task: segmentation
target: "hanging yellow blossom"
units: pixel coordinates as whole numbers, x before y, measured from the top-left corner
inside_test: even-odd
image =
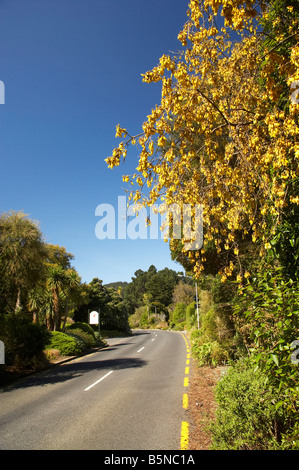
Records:
[[[184,50],[172,57],[166,54],[161,57],[157,66],[143,75],[144,83],[161,82],[161,103],[153,108],[142,126],[142,133],[133,137],[123,128],[118,125],[116,135],[125,139],[106,160],[110,168],[119,164],[121,158],[125,158],[127,145],[137,141],[141,149],[135,179],[140,187],[133,200],[153,205],[159,197],[163,197],[166,204],[202,204],[205,240],[213,247],[217,256],[223,255],[226,265],[221,268],[221,281],[233,276],[241,283],[240,264],[240,241],[249,240],[261,246],[261,257],[271,248],[268,237],[280,222],[282,212],[290,204],[299,204],[299,197],[293,190],[299,175],[298,161],[299,153],[299,103],[292,87],[299,79],[299,13],[290,7],[284,11],[284,17],[274,17],[269,2],[249,0],[189,0],[188,19],[178,36]],[[185,253],[197,277],[201,274],[207,258],[206,254]],[[262,34],[261,25],[270,23],[276,35]],[[223,24],[217,29],[219,14],[224,18]],[[141,193],[141,189],[148,188],[146,195]],[[245,270],[244,279],[250,274]],[[233,30],[234,42],[230,39]]]

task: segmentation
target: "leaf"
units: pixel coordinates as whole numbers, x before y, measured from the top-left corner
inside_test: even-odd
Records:
[[[273,361],[274,361],[277,366],[279,365],[279,361],[277,355],[275,354],[271,354],[271,357]]]
[[[276,403],[275,407],[276,411],[282,406],[284,405],[284,402],[282,401],[280,401]]]

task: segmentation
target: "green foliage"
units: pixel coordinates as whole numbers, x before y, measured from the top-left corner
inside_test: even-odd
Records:
[[[148,296],[152,301],[166,307],[171,304],[174,289],[179,280],[178,273],[172,270],[167,268],[157,271],[156,267],[152,265],[149,268],[147,272],[140,269],[135,272],[131,282],[126,287],[124,294],[124,298],[127,308],[131,314],[140,306],[144,305],[144,295]]]
[[[214,366],[227,363],[229,359],[229,354],[227,350],[220,345],[217,341],[207,342],[202,342],[201,338],[198,338],[193,341],[192,346],[192,354],[196,359],[199,366],[209,365]]]
[[[158,271],[152,264],[146,272],[140,269],[136,271],[131,283],[128,284],[124,292],[124,300],[127,310],[131,313],[129,322],[131,327],[138,328],[157,327],[165,329],[166,325],[170,317],[170,327],[181,330],[185,327],[186,313],[172,312],[179,303],[184,304],[184,311],[187,307],[186,300],[189,304],[194,295],[194,288],[189,285],[187,278],[182,282],[180,273],[167,268]],[[184,298],[184,303],[179,300]],[[145,306],[146,310],[142,310]]]
[[[140,318],[140,322],[139,324],[141,328],[146,328],[148,327],[148,323],[149,321],[147,311],[144,311],[141,316]]]
[[[269,256],[273,259],[278,260],[281,266],[283,274],[286,280],[292,279],[294,281],[298,281],[299,259],[299,205],[291,203],[290,198],[292,196],[297,196],[299,192],[299,178],[297,178],[289,192],[287,200],[286,208],[284,212],[282,220],[271,239],[271,248],[269,251]]]
[[[195,330],[193,329],[190,334],[190,339],[191,343],[196,340],[196,339],[200,337],[201,333],[200,330],[196,329]]]
[[[213,442],[212,449],[221,450],[273,450],[278,448],[277,437],[277,422],[280,417],[278,413],[272,405],[272,401],[277,399],[277,393],[274,394],[265,383],[266,376],[255,369],[255,367],[247,361],[240,361],[231,367],[217,385],[216,390],[216,396],[218,404],[215,423],[212,424],[211,428],[213,436]]]
[[[75,337],[62,332],[54,331],[50,331],[50,339],[45,348],[46,349],[58,349],[61,355],[66,356],[78,355],[82,353],[84,349],[84,344],[82,340],[80,341]]]
[[[46,258],[46,254],[45,245],[42,239],[42,235],[36,222],[32,221],[21,211],[17,212],[11,211],[0,214],[0,275],[1,279],[0,298],[0,308],[3,313],[12,313],[21,307],[22,300],[26,298],[27,292],[38,282],[44,277],[44,270],[43,263]]]
[[[140,319],[142,315],[146,310],[146,307],[140,307],[135,309],[135,313],[130,316],[129,319],[129,324],[131,328],[138,328],[140,325]]]
[[[21,314],[8,314],[0,316],[0,340],[4,341],[5,349],[5,361],[6,365],[14,365],[21,368],[29,366],[34,362],[34,358],[39,356],[42,352],[48,338],[48,334],[45,328],[32,323],[31,318],[28,317]]]
[[[183,330],[185,326],[186,318],[186,308],[187,308],[186,304],[182,303],[183,302],[178,302],[176,305],[171,317],[170,322],[170,327],[173,329],[179,330]]]
[[[231,302],[236,294],[237,288],[236,284],[227,280],[226,282],[221,282],[220,276],[215,276],[212,283],[211,284],[211,293],[213,300],[214,304],[226,303]]]
[[[231,288],[224,287],[223,283],[220,283],[218,277],[209,280],[209,290],[206,289],[208,285],[204,285],[205,289],[199,291],[200,305],[200,316],[199,321],[200,325],[200,329],[191,332],[191,345],[193,355],[199,366],[208,365],[216,366],[226,364],[234,355],[235,344],[234,340],[235,330],[230,318],[231,310],[230,306],[234,295]],[[193,328],[197,327],[196,312],[194,312],[192,324]]]
[[[217,318],[216,311],[214,307],[211,307],[206,313],[201,315],[201,335],[203,339],[208,339],[212,341],[213,341],[217,340],[218,336],[217,331],[218,324],[217,326]]]
[[[234,304],[234,321],[238,330],[234,340],[241,345],[243,339],[243,351],[249,352],[249,359],[235,364],[224,379],[219,383],[217,395],[218,406],[217,423],[214,428],[214,449],[298,449],[299,430],[297,420],[299,405],[299,377],[298,364],[292,361],[292,343],[298,338],[299,316],[299,295],[298,286],[292,279],[286,280],[285,264],[280,269],[269,264],[262,266],[239,293],[238,299]],[[201,358],[205,350],[199,342],[201,349],[197,353]]]
[[[75,330],[80,329],[85,332],[94,337],[95,332],[91,325],[87,324],[89,323],[81,322],[75,322],[68,326],[68,330]]]
[[[186,327],[189,331],[193,326],[197,325],[197,319],[196,304],[193,302],[189,304],[186,309]]]
[[[297,365],[293,364],[291,360],[292,348],[292,342],[298,339],[299,321],[299,294],[298,285],[291,281],[287,283],[281,273],[281,269],[277,269],[260,272],[245,288],[239,302],[234,311],[238,319],[240,330],[246,329],[246,325],[250,323],[250,330],[244,335],[244,339],[258,367],[262,369],[267,373],[270,383],[279,389],[282,395],[291,391],[298,395],[299,374]]]
[[[70,330],[66,330],[66,333],[70,336],[74,337],[74,338],[79,340],[82,341],[83,345],[83,349],[90,348],[96,345],[96,341],[94,335],[92,335],[88,333],[80,328],[74,328]]]

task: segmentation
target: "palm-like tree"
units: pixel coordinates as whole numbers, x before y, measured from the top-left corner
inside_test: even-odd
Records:
[[[22,212],[12,212],[3,213],[0,217],[0,273],[2,281],[14,297],[15,312],[21,307],[21,299],[22,293],[32,289],[41,278],[43,273],[41,268],[46,256],[46,249],[37,223],[31,220]]]
[[[27,302],[27,306],[28,310],[32,313],[33,317],[33,323],[39,324],[39,319],[40,321],[39,315],[44,305],[45,301],[44,288],[40,285],[32,289],[28,292]]]
[[[61,322],[60,302],[59,295],[65,284],[67,279],[65,270],[61,266],[53,265],[49,265],[48,270],[47,286],[52,293],[53,305],[53,310],[52,319],[50,316],[50,329],[56,330],[60,330]]]
[[[81,282],[80,276],[78,274],[75,269],[71,268],[73,269],[68,269],[65,274],[65,281],[63,286],[63,290],[65,297],[65,312],[63,324],[63,331],[64,331],[68,315],[69,307],[69,301],[73,298],[75,298],[78,293],[78,287],[80,286]]]

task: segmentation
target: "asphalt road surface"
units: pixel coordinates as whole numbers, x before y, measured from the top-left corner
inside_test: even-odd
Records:
[[[0,389],[0,448],[11,450],[180,450],[181,421],[185,419],[182,403],[186,357],[186,345],[182,334],[175,332],[148,330],[139,330],[129,337],[109,339],[107,348],[54,367],[49,370],[23,379]]]

